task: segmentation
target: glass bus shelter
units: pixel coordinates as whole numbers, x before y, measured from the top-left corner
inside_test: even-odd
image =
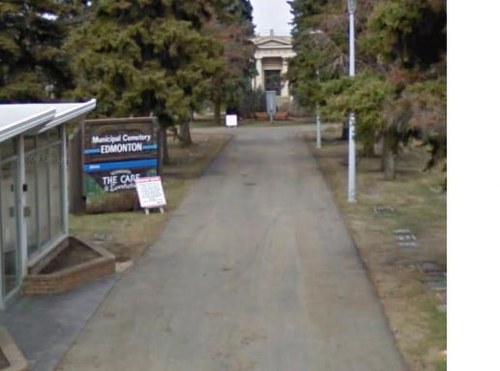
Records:
[[[23,277],[27,274],[28,268],[42,259],[68,235],[67,169],[68,163],[67,158],[66,123],[79,121],[96,106],[96,101],[92,100],[84,103],[24,104],[0,104],[0,309],[5,308],[6,303],[19,292]]]

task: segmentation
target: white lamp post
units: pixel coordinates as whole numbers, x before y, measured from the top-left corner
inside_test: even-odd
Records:
[[[320,113],[319,102],[317,102],[316,105],[316,148],[320,149],[321,147],[321,124]],[[319,84],[319,69],[316,69],[316,73],[318,82]]]
[[[355,115],[353,111],[349,115],[349,133],[348,156],[348,202],[356,202],[355,180],[356,174],[356,160],[355,137]],[[355,53],[354,46],[355,48],[354,31],[354,16],[356,4],[356,0],[347,0],[348,4],[349,22],[349,76],[355,76]]]

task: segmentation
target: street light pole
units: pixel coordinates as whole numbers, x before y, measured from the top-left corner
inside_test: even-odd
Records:
[[[317,102],[316,105],[316,148],[320,149],[321,147],[321,124],[320,113],[319,102]],[[319,71],[320,70],[316,69],[316,73],[318,82],[319,82]]]
[[[354,112],[350,112],[349,117],[349,133],[348,156],[348,197],[347,201],[351,203],[356,202],[356,192],[355,188],[356,182],[356,160],[355,137],[355,116]],[[356,0],[348,0],[349,24],[349,76],[355,76],[355,53],[354,46],[355,48],[354,31],[354,16],[356,4]]]

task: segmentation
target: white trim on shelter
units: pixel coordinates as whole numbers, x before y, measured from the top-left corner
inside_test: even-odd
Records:
[[[0,142],[22,133],[31,132],[35,129],[40,132],[47,130],[63,123],[77,119],[85,115],[96,107],[96,99],[89,100],[91,101],[80,103],[43,103],[21,104],[0,104]]]
[[[56,110],[54,118],[43,127],[39,132],[43,132],[63,123],[80,119],[84,116],[89,112],[95,109],[97,100],[93,99],[89,101],[82,103],[59,103],[55,108]],[[40,104],[40,106],[44,106],[44,104]],[[49,103],[47,106],[51,106]]]
[[[10,138],[23,133],[34,128],[45,124],[55,117],[55,109],[46,107],[26,107],[26,105],[19,105],[0,105],[0,143]]]

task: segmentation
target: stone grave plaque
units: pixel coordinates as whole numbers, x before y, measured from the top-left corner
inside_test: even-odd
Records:
[[[419,268],[425,275],[430,277],[435,276],[445,277],[447,275],[446,274],[445,270],[435,263],[430,261],[425,261],[427,262],[421,262],[417,264]]]
[[[447,284],[446,280],[433,280],[426,282],[424,285],[427,290],[444,291],[447,289]]]
[[[411,231],[412,230],[406,229],[395,229],[393,232],[398,245],[401,247],[414,248],[418,247],[418,245],[416,241],[416,238]]]
[[[373,213],[374,211],[375,215],[383,217],[389,217],[393,216],[394,212],[394,208],[388,205],[381,205],[373,208]]]

